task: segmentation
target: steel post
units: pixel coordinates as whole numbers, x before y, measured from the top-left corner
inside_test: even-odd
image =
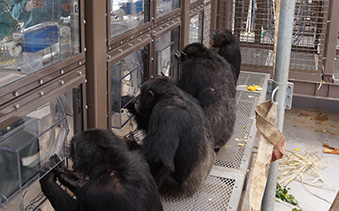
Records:
[[[293,23],[295,7],[295,0],[281,0],[280,12],[279,25],[278,36],[276,41],[277,43],[275,62],[274,79],[279,89],[275,98],[278,104],[277,117],[277,126],[281,132],[283,128],[285,109],[285,100],[288,77],[290,61],[291,50],[291,46],[293,27]],[[276,187],[278,172],[279,162],[275,160],[271,165],[268,179],[262,203],[262,211],[274,211]]]

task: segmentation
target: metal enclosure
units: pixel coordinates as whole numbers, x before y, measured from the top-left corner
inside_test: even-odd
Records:
[[[52,154],[58,154],[63,161],[67,156],[67,143],[74,134],[87,128],[86,103],[85,31],[84,0],[71,0],[66,8],[67,12],[65,16],[48,20],[43,16],[38,16],[40,22],[26,28],[24,23],[18,22],[10,17],[8,1],[6,0],[1,3],[0,8],[10,20],[11,28],[5,36],[1,36],[0,42],[1,46],[0,79],[0,154],[1,183],[0,198],[1,209],[18,209],[23,210],[30,206],[30,200],[37,196],[37,192],[31,190],[39,186],[39,170]],[[54,4],[54,9],[46,7],[46,12],[54,13],[62,10],[62,5]],[[57,0],[52,0],[55,4]],[[34,205],[39,205],[40,201]]]
[[[85,2],[86,6],[86,68],[88,72],[87,82],[88,98],[88,128],[120,128],[128,122],[129,116],[122,110],[121,99],[117,99],[121,96],[122,87],[112,87],[112,80],[124,84],[136,84],[131,81],[134,77],[130,77],[125,74],[112,71],[113,66],[118,64],[131,57],[143,48],[142,53],[138,55],[142,61],[142,73],[138,76],[141,82],[157,75],[164,74],[176,78],[180,78],[180,72],[178,63],[174,57],[175,50],[180,50],[190,42],[190,34],[193,39],[208,45],[213,24],[212,7],[213,1],[201,0],[192,1],[174,0],[168,1],[163,0],[153,1],[148,0],[143,1],[101,0]],[[112,118],[120,122],[113,123]]]
[[[305,0],[297,0],[295,8],[293,27],[292,44],[289,79],[295,84],[294,95],[297,98],[296,103],[303,101],[298,99],[311,98],[319,103],[319,99],[326,100],[332,99],[338,101],[338,95],[339,87],[337,86],[335,69],[333,65],[335,61],[338,31],[338,15],[335,11],[339,10],[339,4],[337,1],[327,0],[311,1]],[[240,45],[242,57],[242,70],[268,73],[273,74],[274,27],[275,29],[276,8],[275,1],[258,1],[223,0],[218,1],[217,22],[217,27],[226,27],[232,29],[233,33]]]

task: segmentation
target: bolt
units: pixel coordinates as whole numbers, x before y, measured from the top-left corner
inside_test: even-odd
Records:
[[[107,58],[110,59],[111,57],[111,55],[107,55]]]
[[[45,94],[43,93],[45,92],[41,91],[39,92],[40,96],[43,96]]]
[[[15,96],[19,96],[19,92],[16,91],[12,94]]]
[[[64,74],[64,70],[60,70],[60,74]]]
[[[78,65],[81,65],[83,63],[80,61],[79,60]]]
[[[154,58],[149,59],[151,60],[152,63],[154,59]]]
[[[85,107],[86,111],[88,109],[88,105],[86,105]]]
[[[39,80],[39,84],[43,84],[45,82],[42,80],[43,79]]]
[[[108,50],[111,50],[113,48],[109,47],[108,46]]]
[[[86,20],[84,20],[83,23],[86,24]]]
[[[85,79],[85,83],[87,83],[87,79]]]
[[[84,49],[84,53],[85,52],[88,50],[84,47],[83,51]]]
[[[61,80],[59,81],[61,85],[64,85],[64,80]]]
[[[118,49],[119,52],[121,53],[123,50],[122,49]]]
[[[123,44],[123,41],[120,41],[120,44]]]
[[[15,104],[14,106],[17,110],[18,108],[19,110],[20,106],[19,104]]]
[[[77,72],[79,76],[83,73],[81,71],[77,71]]]
[[[128,45],[131,47],[134,45],[130,43]]]
[[[143,40],[139,38],[138,41],[141,42]]]
[[[133,36],[130,36],[130,39],[133,39]]]

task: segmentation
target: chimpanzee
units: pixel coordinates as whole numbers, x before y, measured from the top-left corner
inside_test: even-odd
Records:
[[[239,46],[236,40],[232,35],[232,31],[226,28],[219,28],[214,31],[211,39],[210,44],[213,48],[217,48],[218,54],[222,56],[224,58],[234,67],[235,75],[235,82],[237,82],[240,73],[241,59],[241,55]]]
[[[226,60],[211,49],[206,48],[202,43],[192,43],[185,47],[182,52],[176,52],[176,56],[182,64],[182,75],[178,83],[179,87],[197,99],[200,105],[208,118],[211,125],[213,137],[215,142],[213,146],[217,152],[227,141],[232,135],[236,117],[236,104],[235,100],[236,94],[236,88],[233,75],[231,71],[231,67]]]
[[[203,111],[194,98],[178,88],[174,80],[165,76],[159,76],[144,82],[141,88],[141,92],[137,97],[133,106],[128,107],[131,113],[135,114],[138,127],[146,132],[145,136],[140,147],[147,159],[153,176],[158,186],[160,194],[177,197],[189,197],[196,193],[203,182],[210,172],[215,158],[215,153],[213,150],[213,139],[210,133],[210,125]]]
[[[138,210],[147,211],[151,210],[156,211],[163,211],[158,190],[147,163],[141,153],[137,151],[128,151],[126,142],[113,134],[110,130],[96,129],[91,129],[74,136],[71,141],[70,156],[73,161],[73,171],[68,169],[60,164],[40,180],[41,187],[43,192],[49,200],[56,211],[75,210],[87,211],[100,210],[123,210],[134,211]],[[75,195],[77,199],[73,199],[69,194],[62,190],[56,182],[56,178],[64,185],[70,189]],[[58,163],[53,156],[50,161],[41,172],[42,176],[48,171],[48,167],[53,166]]]

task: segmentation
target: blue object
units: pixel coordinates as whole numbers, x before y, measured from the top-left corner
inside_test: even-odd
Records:
[[[58,27],[55,25],[51,26],[44,26],[35,30],[28,32],[24,34],[24,51],[33,53],[41,50],[51,46],[57,43],[58,41]]]
[[[132,2],[126,3],[126,8],[125,13],[129,15],[135,14],[140,12],[143,11],[143,0],[139,0],[141,1],[137,1],[134,3]]]

